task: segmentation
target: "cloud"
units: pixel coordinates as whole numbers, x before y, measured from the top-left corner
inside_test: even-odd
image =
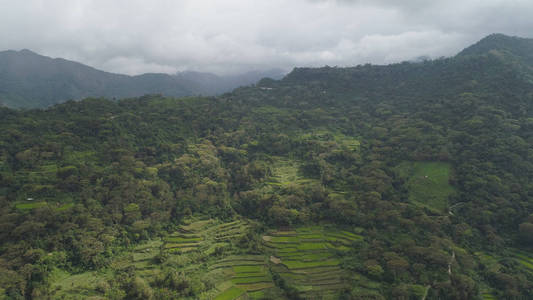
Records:
[[[452,0],[442,1],[408,0],[403,1],[389,0],[188,0],[128,0],[105,1],[101,0],[34,0],[16,1],[0,0],[0,49],[18,49],[27,48],[46,55],[76,60],[107,71],[131,74],[147,72],[174,72],[184,70],[212,71],[218,73],[232,73],[255,69],[284,68],[289,69],[295,66],[313,66],[332,65],[347,66],[365,63],[384,64],[425,56],[436,57],[452,55],[489,33],[498,32],[514,35],[527,36],[533,26],[533,1],[507,0]]]

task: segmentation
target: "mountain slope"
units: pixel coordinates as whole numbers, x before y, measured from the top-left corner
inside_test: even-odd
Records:
[[[499,51],[509,53],[521,58],[523,62],[533,66],[533,39],[524,38],[507,36],[502,34],[491,34],[473,45],[465,49],[458,54],[458,56],[475,55],[479,55],[486,54],[492,51]]]
[[[237,87],[254,83],[265,76],[273,76],[278,79],[281,75],[281,71],[276,71],[249,73],[233,76],[222,77],[206,73],[200,73],[186,72],[175,75],[159,74],[146,74],[135,76],[129,76],[104,72],[82,64],[62,59],[54,59],[36,54],[28,50],[6,51],[0,52],[0,104],[10,107],[45,107],[71,99],[80,99],[89,97],[125,98],[153,94],[160,94],[176,97],[195,95],[214,95],[229,91]]]
[[[151,96],[121,100],[89,99],[61,104],[44,110],[14,110],[0,107],[0,295],[12,298],[98,297],[119,299],[146,298],[292,299],[316,297],[331,299],[527,299],[533,292],[533,152],[533,86],[525,76],[521,55],[503,56],[490,51],[427,62],[347,68],[298,68],[281,80],[264,79],[254,86],[243,87],[217,97],[179,99]]]

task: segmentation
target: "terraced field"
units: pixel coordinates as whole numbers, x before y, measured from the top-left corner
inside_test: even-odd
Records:
[[[127,271],[131,273],[132,269],[136,274],[147,282],[151,283],[157,274],[161,272],[160,266],[154,259],[159,252],[160,247],[162,244],[162,240],[154,240],[142,244],[123,254],[113,259],[109,268],[93,271],[75,274],[71,274],[64,270],[57,269],[52,272],[51,281],[51,286],[54,292],[54,299],[85,299],[89,298],[96,299],[105,299],[104,295],[99,287],[106,286],[108,281],[113,278],[115,272]]]
[[[266,256],[260,255],[233,254],[220,259],[212,263],[206,263],[208,277],[217,277],[218,281],[214,295],[216,299],[236,299],[242,296],[253,299],[261,299],[265,291],[274,287],[268,268]],[[237,220],[232,222],[217,224],[212,220],[189,223],[189,225],[181,226],[178,231],[165,238],[164,248],[171,255],[181,255],[197,251],[208,255],[214,251],[218,247],[224,247],[235,241],[237,241],[245,234],[250,225],[246,220]]]
[[[489,290],[481,290],[481,295],[483,300],[494,300],[499,299]]]
[[[159,264],[155,260],[155,258],[159,253],[160,248],[163,242],[160,240],[155,240],[138,246],[133,249],[131,256],[132,263],[135,268],[136,274],[150,282],[161,272]]]
[[[304,140],[310,140],[317,141],[323,144],[334,141],[338,145],[342,148],[346,149],[350,151],[357,151],[360,146],[360,141],[354,137],[345,135],[339,132],[332,131],[326,130],[316,130],[315,132],[302,134],[300,137]]]
[[[327,299],[334,299],[339,290],[346,286],[344,278],[347,274],[340,267],[340,262],[335,253],[346,251],[351,244],[363,238],[353,232],[330,230],[318,227],[304,227],[289,231],[276,231],[262,237],[265,245],[272,254],[270,260],[272,267],[272,271],[280,275],[286,283],[298,290],[304,298],[312,298],[321,297]]]
[[[273,277],[279,275],[288,286],[296,288],[304,299],[334,299],[339,290],[347,285],[345,278],[348,273],[340,268],[340,260],[337,255],[348,249],[354,242],[363,238],[359,235],[348,231],[325,229],[321,226],[297,228],[291,231],[273,231],[263,237],[264,251],[252,255],[238,246],[240,238],[248,232],[252,225],[249,220],[239,220],[223,223],[216,219],[189,221],[164,238],[147,242],[125,252],[113,259],[109,268],[80,274],[72,274],[59,270],[55,274],[51,285],[58,290],[56,295],[68,299],[84,299],[88,297],[105,297],[97,288],[118,273],[127,272],[152,285],[168,271],[173,269],[184,273],[188,278],[202,282],[207,279],[213,285],[197,297],[201,299],[231,300],[236,299],[261,299],[265,298],[284,299],[282,290],[275,284]],[[163,262],[158,258],[161,253],[167,258]]]
[[[53,298],[56,299],[69,299],[68,300],[83,299],[94,297],[93,299],[104,299],[98,296],[104,296],[99,292],[97,290],[98,286],[105,283],[111,277],[109,273],[101,273],[92,271],[76,274],[71,274],[63,270],[55,269],[51,275],[51,288],[53,292]]]
[[[230,280],[222,283],[220,287],[225,288],[215,299],[235,299],[240,296],[245,295],[250,298],[255,299],[261,299],[264,295],[265,291],[274,287],[272,279],[269,272],[266,257],[262,255],[239,255],[225,258],[218,263],[210,267],[211,270],[219,269],[223,269],[224,273],[229,275]]]
[[[309,178],[302,175],[300,169],[302,165],[301,161],[291,159],[286,157],[276,156],[272,156],[270,162],[270,171],[271,175],[267,183],[268,185],[275,186],[297,185],[310,184],[317,182],[317,179]],[[317,143],[323,147],[330,148],[330,152],[351,151],[358,151],[360,146],[360,141],[353,137],[339,133],[326,130],[318,130],[310,133],[301,133],[298,138],[304,141]]]
[[[514,263],[518,263],[522,270],[529,274],[533,274],[533,255],[526,251],[517,249],[513,249],[509,248],[507,255],[502,256],[491,254],[484,252],[474,252],[480,264],[482,264],[484,268],[491,272],[501,272],[502,268],[511,261]],[[498,299],[493,289],[488,284],[480,287],[480,294],[482,298],[487,300]]]
[[[231,245],[246,233],[251,225],[245,220],[239,220],[223,223],[214,219],[190,221],[179,227],[177,231],[162,239],[153,240],[139,245],[115,257],[108,268],[94,272],[89,272],[78,274],[73,274],[60,270],[55,271],[52,281],[52,288],[57,289],[56,296],[68,299],[80,299],[104,297],[102,293],[98,291],[98,286],[109,279],[114,277],[116,272],[132,272],[149,284],[153,284],[158,275],[165,269],[179,262],[179,271],[184,273],[191,278],[197,278],[201,281],[205,277],[215,278],[216,286],[202,295],[201,299],[213,299],[223,294],[220,299],[233,299],[234,294],[244,295],[253,298],[260,298],[264,290],[273,287],[266,263],[266,256],[258,256],[238,255],[239,248]],[[167,254],[167,263],[161,263],[156,257],[163,252]],[[222,257],[213,255],[217,249],[222,247],[227,252]]]
[[[206,251],[217,246],[227,245],[227,242],[233,241],[242,237],[246,232],[250,225],[245,221],[239,220],[227,223],[217,224],[212,220],[203,220],[180,226],[178,230],[164,239],[164,249],[170,254],[182,254],[199,250]]]
[[[313,179],[305,178],[300,175],[299,171],[301,163],[297,161],[288,159],[283,157],[273,157],[274,160],[270,168],[272,175],[267,183],[270,185],[279,186],[286,186],[290,184],[306,184],[314,181]]]
[[[510,258],[518,262],[524,271],[532,275],[533,275],[533,255],[527,251],[524,250],[514,249],[509,253]]]

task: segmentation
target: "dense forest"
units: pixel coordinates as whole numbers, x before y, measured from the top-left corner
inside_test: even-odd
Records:
[[[117,101],[95,98],[63,103],[44,110],[0,110],[0,299],[237,299],[481,299],[526,298],[533,293],[533,156],[533,40],[492,34],[454,57],[384,66],[364,65],[348,68],[297,68],[281,80],[263,79],[253,86],[240,88],[218,97],[167,98],[156,94]]]

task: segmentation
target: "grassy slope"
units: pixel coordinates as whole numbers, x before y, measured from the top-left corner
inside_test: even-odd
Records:
[[[404,162],[397,167],[400,176],[405,178],[409,194],[409,200],[414,203],[442,213],[446,211],[448,207],[448,197],[454,192],[454,188],[449,183],[449,178],[451,170],[451,166],[447,163],[441,162]]]

